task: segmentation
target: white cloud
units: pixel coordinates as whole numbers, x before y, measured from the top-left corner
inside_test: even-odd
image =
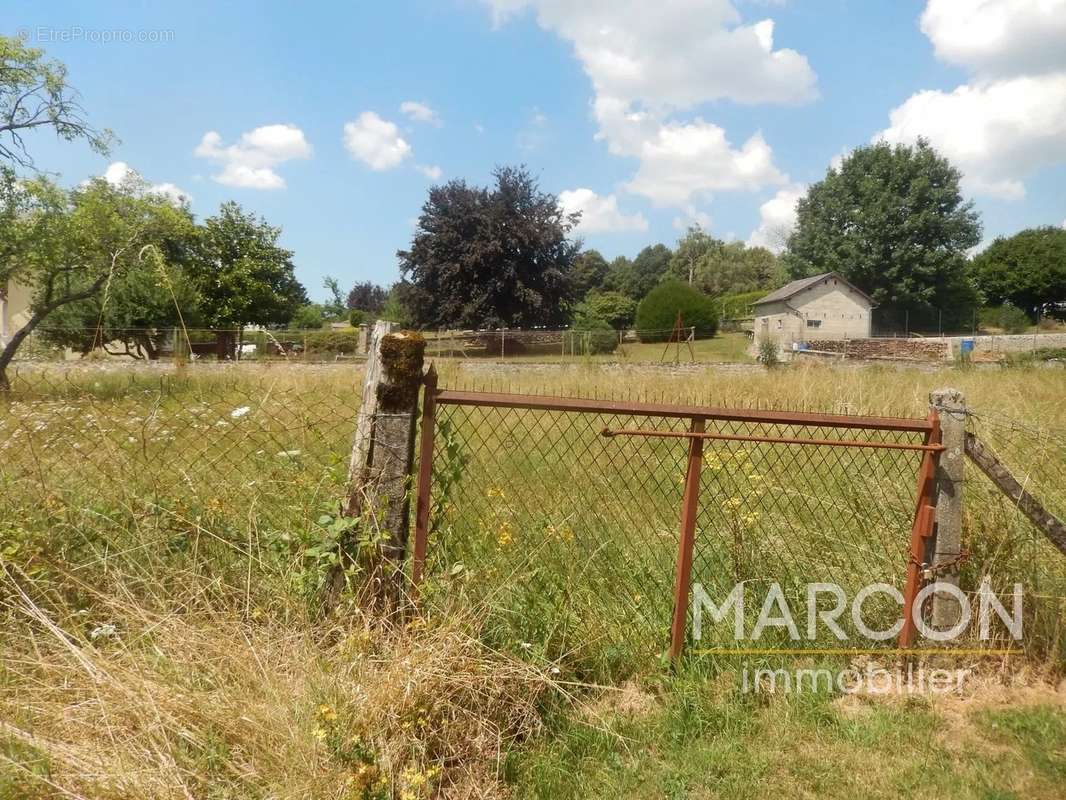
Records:
[[[206,132],[193,154],[217,162],[222,166],[222,171],[212,176],[213,180],[227,186],[258,189],[278,189],[286,187],[284,179],[275,171],[276,167],[290,160],[311,158],[312,150],[301,129],[291,124],[274,124],[260,127],[243,134],[238,142],[224,147],[221,135],[214,131]]]
[[[684,231],[693,226],[697,226],[705,230],[710,230],[712,223],[712,218],[708,213],[701,211],[690,205],[685,210],[685,215],[676,217],[672,221],[672,226],[677,230]]]
[[[436,112],[429,105],[416,101],[403,101],[400,106],[400,111],[412,120],[418,122],[427,123],[438,127],[442,124]]]
[[[969,68],[983,76],[1004,76],[1036,73],[1066,67],[1066,0],[929,0],[921,18],[921,29],[934,45],[936,54],[941,60]]]
[[[559,195],[560,206],[568,213],[580,211],[582,215],[577,232],[586,234],[631,231],[645,231],[649,228],[647,219],[641,213],[625,214],[619,210],[615,194],[601,196],[587,188],[562,191]]]
[[[116,161],[109,165],[102,176],[106,181],[114,186],[120,186],[128,180],[140,181],[144,180],[140,173],[130,167],[126,162]],[[177,206],[187,202],[191,202],[191,195],[173,183],[165,182],[157,184],[150,184],[145,188],[145,192],[164,196],[173,204]]]
[[[748,246],[761,246],[776,252],[784,250],[789,235],[795,227],[797,214],[796,204],[806,193],[807,187],[800,184],[793,184],[779,190],[773,197],[760,206],[760,223],[751,234],[746,242]]]
[[[1066,0],[929,0],[920,24],[940,59],[968,68],[974,75],[973,80],[950,91],[927,90],[916,93],[890,112],[890,126],[873,139],[911,143],[922,135],[963,171],[965,191],[1011,200],[1025,197],[1025,179],[1043,167],[1066,162]]]
[[[788,179],[773,165],[772,152],[760,133],[753,134],[738,150],[732,147],[721,127],[699,119],[687,124],[668,123],[660,126],[655,136],[642,142],[639,151],[640,165],[636,174],[626,185],[627,190],[648,197],[655,205],[681,207],[691,203],[694,198],[712,191],[735,190],[754,190],[766,185],[784,183]]]
[[[498,25],[521,10],[532,9],[540,26],[570,42],[596,93],[593,108],[600,129],[596,137],[605,141],[611,154],[637,157],[641,163],[627,190],[645,195],[660,205],[687,206],[695,197],[713,191],[754,189],[786,180],[772,162],[772,150],[758,133],[738,149],[731,147],[723,129],[702,119],[686,122],[671,121],[671,115],[712,101],[729,100],[743,104],[808,102],[817,95],[815,75],[805,57],[790,49],[773,50],[773,20],[742,24],[740,14],[729,0],[665,0],[651,5],[641,0],[590,0],[576,4],[567,0],[483,0],[491,9]]]
[[[434,165],[417,165],[416,169],[429,179],[435,181],[440,179],[443,173],[441,167]]]
[[[412,148],[399,134],[399,129],[395,124],[383,119],[371,110],[360,114],[356,120],[347,122],[344,126],[343,135],[345,146],[353,157],[365,163],[376,171],[388,170],[400,165],[405,159],[412,155]]]
[[[998,81],[963,85],[951,92],[923,91],[914,95],[890,113],[890,127],[876,136],[891,142],[912,142],[923,135],[964,173],[964,186],[969,192],[1009,199],[1018,199],[1025,196],[1024,179],[1043,167],[1066,161],[1066,72],[1029,77],[1025,76]]]

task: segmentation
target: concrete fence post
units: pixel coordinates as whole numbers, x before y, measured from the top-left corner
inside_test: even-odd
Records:
[[[962,520],[966,417],[964,395],[956,389],[940,389],[929,393],[930,405],[939,415],[943,449],[936,474],[936,521],[935,536],[931,561],[937,581],[958,585],[958,562],[962,547]],[[932,622],[935,629],[950,629],[958,622],[961,612],[957,598],[946,592],[936,592],[933,598]]]

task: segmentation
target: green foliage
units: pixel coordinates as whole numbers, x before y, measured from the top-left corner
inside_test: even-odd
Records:
[[[402,328],[415,328],[415,320],[410,304],[410,297],[412,289],[411,284],[404,281],[399,281],[392,285],[384,304],[381,309],[378,318],[390,321]]]
[[[926,305],[953,310],[976,299],[966,273],[966,251],[980,241],[981,225],[971,202],[964,201],[959,186],[960,172],[922,139],[914,147],[881,143],[857,148],[845,157],[839,169],[831,167],[823,181],[814,184],[797,205],[797,227],[789,239],[786,266],[794,278],[835,271],[872,296],[875,305],[882,308],[911,308]]]
[[[583,317],[580,322],[575,322],[575,327],[566,333],[565,349],[566,353],[575,353],[585,355],[591,355],[613,353],[617,348],[619,343],[617,331],[606,320],[593,317]]]
[[[21,38],[0,36],[0,161],[15,167],[34,168],[34,161],[25,145],[33,131],[50,131],[66,141],[85,140],[94,151],[104,155],[108,153],[114,137],[109,130],[98,130],[89,125],[78,99],[78,92],[67,83],[67,69],[61,62],[46,59],[41,49],[26,47]]]
[[[753,304],[771,291],[771,289],[760,289],[753,291],[726,295],[717,299],[718,306],[723,319],[731,319],[751,317],[753,309]]]
[[[245,211],[235,202],[226,202],[221,206],[218,214],[205,220],[197,240],[196,253],[190,264],[190,273],[201,295],[201,310],[209,327],[233,329],[248,324],[273,325],[287,323],[307,300],[306,292],[295,276],[291,252],[279,246],[280,228],[271,226],[263,219]]]
[[[595,249],[580,252],[574,259],[571,272],[574,294],[575,298],[585,298],[590,292],[601,288],[609,270],[609,265],[602,255]]]
[[[345,297],[342,293],[337,279],[328,275],[323,280],[323,286],[330,292],[330,298],[322,306],[323,315],[327,321],[339,321],[347,317],[348,306]]]
[[[290,322],[291,327],[300,330],[314,330],[321,329],[326,323],[327,316],[324,307],[320,304],[306,304],[297,309]]]
[[[371,320],[369,315],[366,311],[356,308],[352,308],[349,313],[348,318],[349,323],[353,328],[357,328],[361,325],[366,324],[370,324]]]
[[[636,314],[637,303],[627,296],[619,292],[603,292],[593,291],[588,294],[583,302],[577,305],[574,310],[574,327],[583,327],[585,322],[592,320],[604,321],[615,330],[626,328],[632,324]]]
[[[670,262],[669,273],[672,277],[691,284],[705,293],[715,297],[725,294],[748,293],[768,287],[776,288],[786,283],[786,275],[782,261],[773,253],[764,247],[748,247],[742,242],[736,241],[728,243],[710,236],[698,226],[692,226],[679,242],[678,247]]]
[[[1009,334],[1015,334],[1024,333],[1030,326],[1032,322],[1026,313],[1008,302],[998,307],[985,307],[979,310],[979,320],[982,327],[989,327],[998,328]]]
[[[633,271],[633,263],[624,256],[617,256],[610,264],[602,282],[601,289],[607,291],[624,293],[626,285],[632,281]]]
[[[651,246],[645,247],[634,260],[628,275],[623,279],[621,291],[634,300],[639,301],[646,296],[658,284],[666,277],[673,254],[669,248],[661,243]]]
[[[471,186],[459,179],[431,188],[409,250],[398,252],[401,271],[412,287],[403,299],[418,326],[482,328],[558,325],[566,320],[566,308],[573,295],[570,273],[579,245],[567,239],[580,215],[564,213],[555,196],[541,191],[536,181],[525,168],[501,167],[494,171],[495,187],[491,189]]]
[[[1036,310],[1046,304],[1066,301],[1066,229],[1048,226],[1024,230],[1008,238],[999,237],[987,248],[973,259],[971,266],[972,274],[977,287],[991,304],[1010,303],[1033,315]]]
[[[156,277],[163,278],[168,240],[185,236],[192,226],[187,209],[175,208],[166,198],[147,191],[143,182],[133,178],[116,187],[99,178],[67,192],[45,177],[17,182],[8,171],[0,177],[0,202],[6,222],[0,229],[0,287],[12,280],[30,288],[33,298],[31,319],[0,352],[0,390],[6,385],[5,368],[27,336],[53,314],[66,306],[108,295],[111,284],[117,284],[120,297],[116,321],[120,325],[127,325],[140,312],[131,306],[130,292],[153,292],[150,287],[136,288],[136,278],[127,283],[122,278],[135,269],[157,270]],[[157,305],[163,295],[155,294]]]
[[[358,330],[346,329],[344,330],[317,330],[306,333],[296,339],[296,344],[302,348],[304,353],[308,355],[352,355],[358,353]]]
[[[668,340],[675,325],[679,310],[683,327],[695,327],[696,337],[713,337],[717,330],[718,314],[713,300],[692,287],[678,281],[670,280],[657,285],[638,305],[636,317],[637,334],[642,342]]]
[[[780,364],[779,346],[777,341],[771,337],[767,336],[763,336],[758,340],[756,360],[764,366],[770,369],[774,368]]]

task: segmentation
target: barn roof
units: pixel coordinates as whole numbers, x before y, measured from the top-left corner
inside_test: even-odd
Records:
[[[762,304],[786,300],[828,278],[835,278],[854,290],[868,300],[873,300],[865,293],[834,271],[795,280],[755,301],[756,306]]]

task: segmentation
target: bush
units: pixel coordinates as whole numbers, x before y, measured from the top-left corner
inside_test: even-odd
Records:
[[[352,309],[349,313],[349,323],[353,328],[357,328],[363,324],[370,324],[370,318],[367,312],[360,309]]]
[[[670,339],[679,311],[681,315],[683,328],[695,327],[696,338],[709,338],[714,336],[717,330],[718,318],[717,307],[712,299],[690,286],[679,281],[671,280],[659,284],[640,301],[637,309],[636,320],[637,334],[642,342],[662,342]]]
[[[358,353],[359,330],[321,330],[311,332],[295,338],[295,345],[303,347],[304,353],[308,355],[350,355]]]
[[[981,327],[987,327],[998,328],[1009,334],[1015,334],[1024,333],[1032,323],[1029,316],[1023,311],[1010,303],[1006,303],[998,307],[985,307],[980,310],[979,317]]]
[[[612,353],[618,348],[618,333],[606,320],[586,317],[571,330],[565,333],[565,351],[586,355]]]
[[[616,330],[626,328],[632,324],[636,313],[637,303],[621,292],[591,292],[575,309],[575,327],[580,326],[582,320],[590,320],[605,321],[608,325]]]
[[[777,341],[771,337],[765,336],[759,338],[757,345],[757,353],[756,360],[770,370],[780,364],[779,346]]]

